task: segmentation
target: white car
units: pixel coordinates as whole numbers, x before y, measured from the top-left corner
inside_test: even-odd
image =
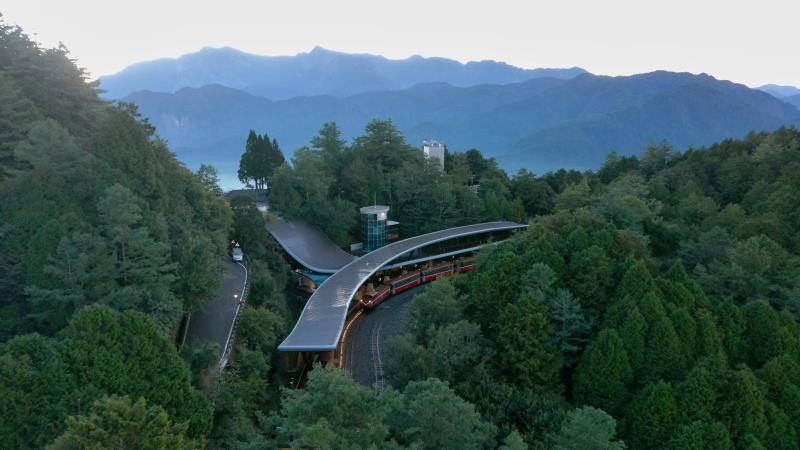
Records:
[[[231,257],[233,262],[239,262],[243,261],[243,253],[241,249],[242,248],[236,247],[232,249]]]

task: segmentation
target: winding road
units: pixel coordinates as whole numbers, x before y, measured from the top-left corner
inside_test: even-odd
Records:
[[[384,367],[387,357],[386,342],[392,337],[402,333],[405,323],[405,316],[408,310],[408,306],[415,295],[421,293],[427,286],[423,285],[389,298],[372,311],[361,311],[347,324],[342,346],[343,350],[343,368],[360,384],[381,389],[385,386]]]
[[[243,264],[233,262],[226,258],[224,277],[214,296],[207,304],[204,311],[198,311],[191,316],[187,333],[186,345],[193,345],[208,341],[217,343],[219,347],[220,366],[224,366],[226,357],[225,350],[232,336],[240,305],[239,301],[245,293],[245,289],[247,281],[247,269]]]

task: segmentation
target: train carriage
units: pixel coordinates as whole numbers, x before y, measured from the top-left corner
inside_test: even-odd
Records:
[[[458,273],[468,272],[477,268],[477,259],[472,256],[468,256],[435,264],[431,266],[420,269],[413,270],[399,276],[399,277],[379,286],[363,296],[359,303],[364,309],[371,310],[387,298],[427,282],[429,282]]]
[[[409,273],[403,275],[399,278],[390,282],[392,296],[398,294],[404,291],[417,286],[422,283],[420,272],[418,269]]]

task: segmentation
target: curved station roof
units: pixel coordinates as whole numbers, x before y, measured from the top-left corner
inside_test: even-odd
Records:
[[[288,222],[275,218],[267,220],[266,228],[290,256],[303,266],[315,272],[326,274],[332,274],[357,258],[344,251],[315,228],[301,221]]]
[[[309,299],[298,321],[292,331],[279,346],[278,350],[293,352],[316,352],[335,351],[341,336],[351,302],[360,286],[379,270],[395,259],[417,249],[440,242],[462,237],[491,232],[524,228],[528,226],[508,221],[484,223],[452,228],[410,238],[387,245],[371,252],[351,262],[340,269],[319,286]]]

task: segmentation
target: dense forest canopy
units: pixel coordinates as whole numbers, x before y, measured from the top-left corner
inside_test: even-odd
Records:
[[[520,432],[530,448],[612,448],[610,444],[576,447],[578,436],[567,447],[560,443],[576,418],[590,416],[607,426],[593,432],[608,442],[616,430],[630,449],[793,449],[799,447],[800,311],[800,232],[797,214],[800,209],[800,134],[795,130],[781,130],[772,134],[754,134],[741,141],[726,141],[708,148],[677,154],[664,145],[651,147],[639,158],[611,156],[598,173],[570,174],[562,171],[541,177],[557,193],[552,210],[535,218],[530,229],[509,242],[483,252],[481,269],[471,276],[440,283],[413,301],[410,331],[391,343],[393,359],[387,372],[396,388],[433,376],[447,381],[461,397],[475,404],[498,428]]]
[[[375,121],[348,147],[334,124],[326,124],[308,148],[297,151],[292,161],[275,172],[270,206],[290,217],[304,218],[344,243],[357,238],[355,209],[375,198],[390,205],[406,236],[469,222],[498,219],[532,220],[532,228],[511,241],[483,252],[479,272],[435,285],[413,301],[408,332],[390,342],[388,377],[400,396],[415,383],[443,379],[458,397],[473,404],[482,416],[468,431],[439,429],[458,448],[494,447],[507,438],[532,448],[621,448],[621,438],[630,449],[758,448],[791,449],[800,446],[797,371],[800,365],[800,271],[800,133],[793,129],[756,134],[679,154],[664,143],[648,147],[639,158],[611,154],[598,172],[559,171],[538,177],[524,170],[510,178],[476,150],[461,154],[448,154],[443,173],[407,144],[389,121]],[[329,428],[331,435],[307,435],[330,425],[331,416],[351,417],[345,404],[335,411],[314,394],[314,383],[331,383],[323,373],[310,380],[305,402],[320,402],[315,423],[281,422],[297,434],[278,436],[279,443],[303,443],[329,436],[315,446],[341,448],[364,445],[336,432],[354,423]],[[392,422],[407,413],[400,405],[397,410],[377,413],[389,434],[372,436],[374,445],[419,445],[425,448],[447,448],[421,435],[392,434]],[[487,422],[495,441],[482,433]],[[455,437],[471,436],[466,444]]]
[[[300,218],[318,227],[341,246],[360,240],[358,228],[358,208],[375,203],[390,205],[390,218],[399,221],[401,234],[406,237],[456,226],[503,219],[524,221],[526,216],[536,214],[554,198],[555,194],[545,182],[537,180],[529,172],[521,172],[511,179],[499,168],[494,160],[485,158],[475,148],[465,153],[447,153],[445,163],[447,174],[441,171],[437,162],[427,160],[419,150],[408,145],[391,121],[376,120],[367,124],[364,135],[357,138],[348,147],[335,123],[327,123],[311,141],[311,146],[297,150],[291,162],[278,167],[271,179],[271,187],[268,192],[270,207],[288,218]]]
[[[389,120],[368,123],[364,135],[347,144],[331,122],[286,164],[276,159],[258,183],[267,183],[271,207],[287,217],[308,220],[344,245],[357,238],[357,207],[377,201],[390,205],[405,237],[459,224],[501,219],[530,221],[530,229],[481,253],[479,271],[434,284],[412,302],[405,333],[392,340],[385,373],[391,386],[382,390],[360,386],[339,369],[315,367],[302,390],[289,390],[276,346],[289,330],[303,304],[287,291],[287,267],[264,229],[265,218],[248,198],[220,201],[215,169],[207,166],[194,175],[181,165],[130,105],[104,103],[64,48],[42,49],[19,29],[0,22],[0,393],[0,448],[59,448],[120,445],[125,448],[355,448],[650,449],[800,449],[800,141],[800,132],[790,128],[676,154],[667,144],[650,146],[639,158],[611,155],[598,172],[559,171],[538,176],[524,170],[510,177],[477,150],[446,155],[444,172],[409,145]],[[176,349],[181,317],[204,306],[221,276],[220,259],[230,238],[240,242],[251,260],[249,301],[241,314],[229,370],[217,372],[213,346]],[[254,135],[262,150],[278,148],[266,135]]]
[[[173,344],[183,316],[204,306],[219,282],[232,216],[228,206],[199,183],[190,171],[183,167],[131,105],[100,102],[97,88],[75,64],[65,48],[42,49],[19,29],[0,22],[0,343],[0,398],[4,398],[0,424],[0,448],[42,448],[66,431],[54,448],[70,448],[94,416],[82,417],[97,402],[91,413],[100,416],[122,409],[144,421],[155,420],[187,446],[200,445],[211,429],[212,413],[210,402],[191,385],[191,372]]]

